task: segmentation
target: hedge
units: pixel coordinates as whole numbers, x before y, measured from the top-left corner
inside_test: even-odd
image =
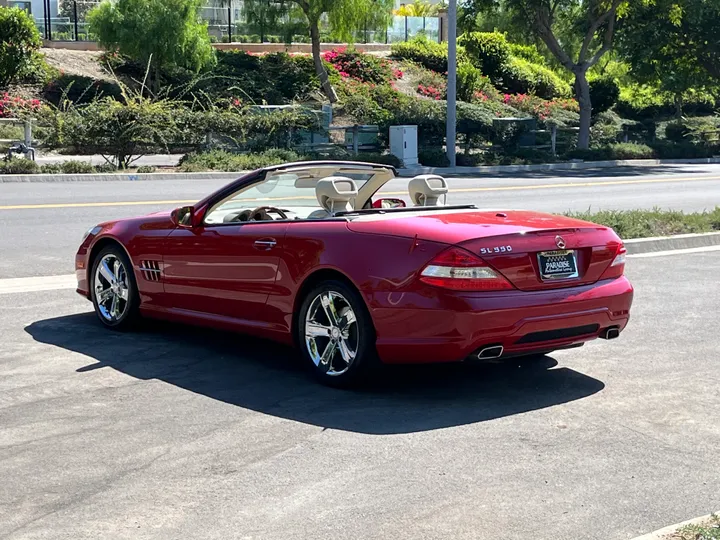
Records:
[[[391,47],[391,56],[398,58],[408,60],[415,62],[430,70],[440,73],[446,73],[448,68],[448,52],[446,43],[440,44],[430,40],[424,36],[418,36],[406,42],[394,43]],[[458,51],[461,57],[463,52]]]

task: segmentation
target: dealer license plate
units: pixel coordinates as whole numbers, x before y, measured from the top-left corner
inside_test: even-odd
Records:
[[[576,252],[572,250],[559,250],[555,251],[549,251],[537,253],[541,279],[545,280],[558,279],[568,279],[577,278],[578,274]]]

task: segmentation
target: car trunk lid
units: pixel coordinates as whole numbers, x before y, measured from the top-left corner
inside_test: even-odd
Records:
[[[484,260],[520,290],[540,290],[588,284],[599,280],[614,258],[620,241],[612,229],[569,217],[526,211],[439,210],[431,212],[418,212],[365,216],[351,221],[347,227],[357,232],[400,235],[461,246]]]

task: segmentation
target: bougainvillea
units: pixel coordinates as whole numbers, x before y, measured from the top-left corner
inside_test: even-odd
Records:
[[[384,84],[391,83],[395,80],[402,78],[403,72],[399,69],[394,69],[388,60],[354,50],[349,49],[345,46],[323,53],[323,59],[333,65],[343,79],[353,79],[365,83]]]
[[[442,100],[444,95],[445,90],[434,86],[427,86],[422,84],[418,84],[417,92],[422,95],[436,100]]]
[[[10,118],[15,117],[23,113],[32,112],[39,110],[41,106],[41,102],[36,99],[27,100],[17,96],[10,96],[8,92],[5,92],[0,95],[0,118]]]
[[[565,99],[545,100],[536,96],[528,94],[504,94],[503,99],[503,103],[521,111],[537,116],[541,120],[546,120],[553,116],[553,111],[560,110],[574,112],[579,112],[579,107],[577,103],[574,99]]]

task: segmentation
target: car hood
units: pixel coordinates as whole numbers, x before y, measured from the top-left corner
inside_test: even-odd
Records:
[[[417,237],[424,240],[455,244],[472,239],[551,230],[590,229],[607,229],[605,227],[588,222],[568,217],[531,211],[513,210],[439,210],[435,211],[404,212],[364,215],[351,220],[347,227],[354,232],[410,237]]]

